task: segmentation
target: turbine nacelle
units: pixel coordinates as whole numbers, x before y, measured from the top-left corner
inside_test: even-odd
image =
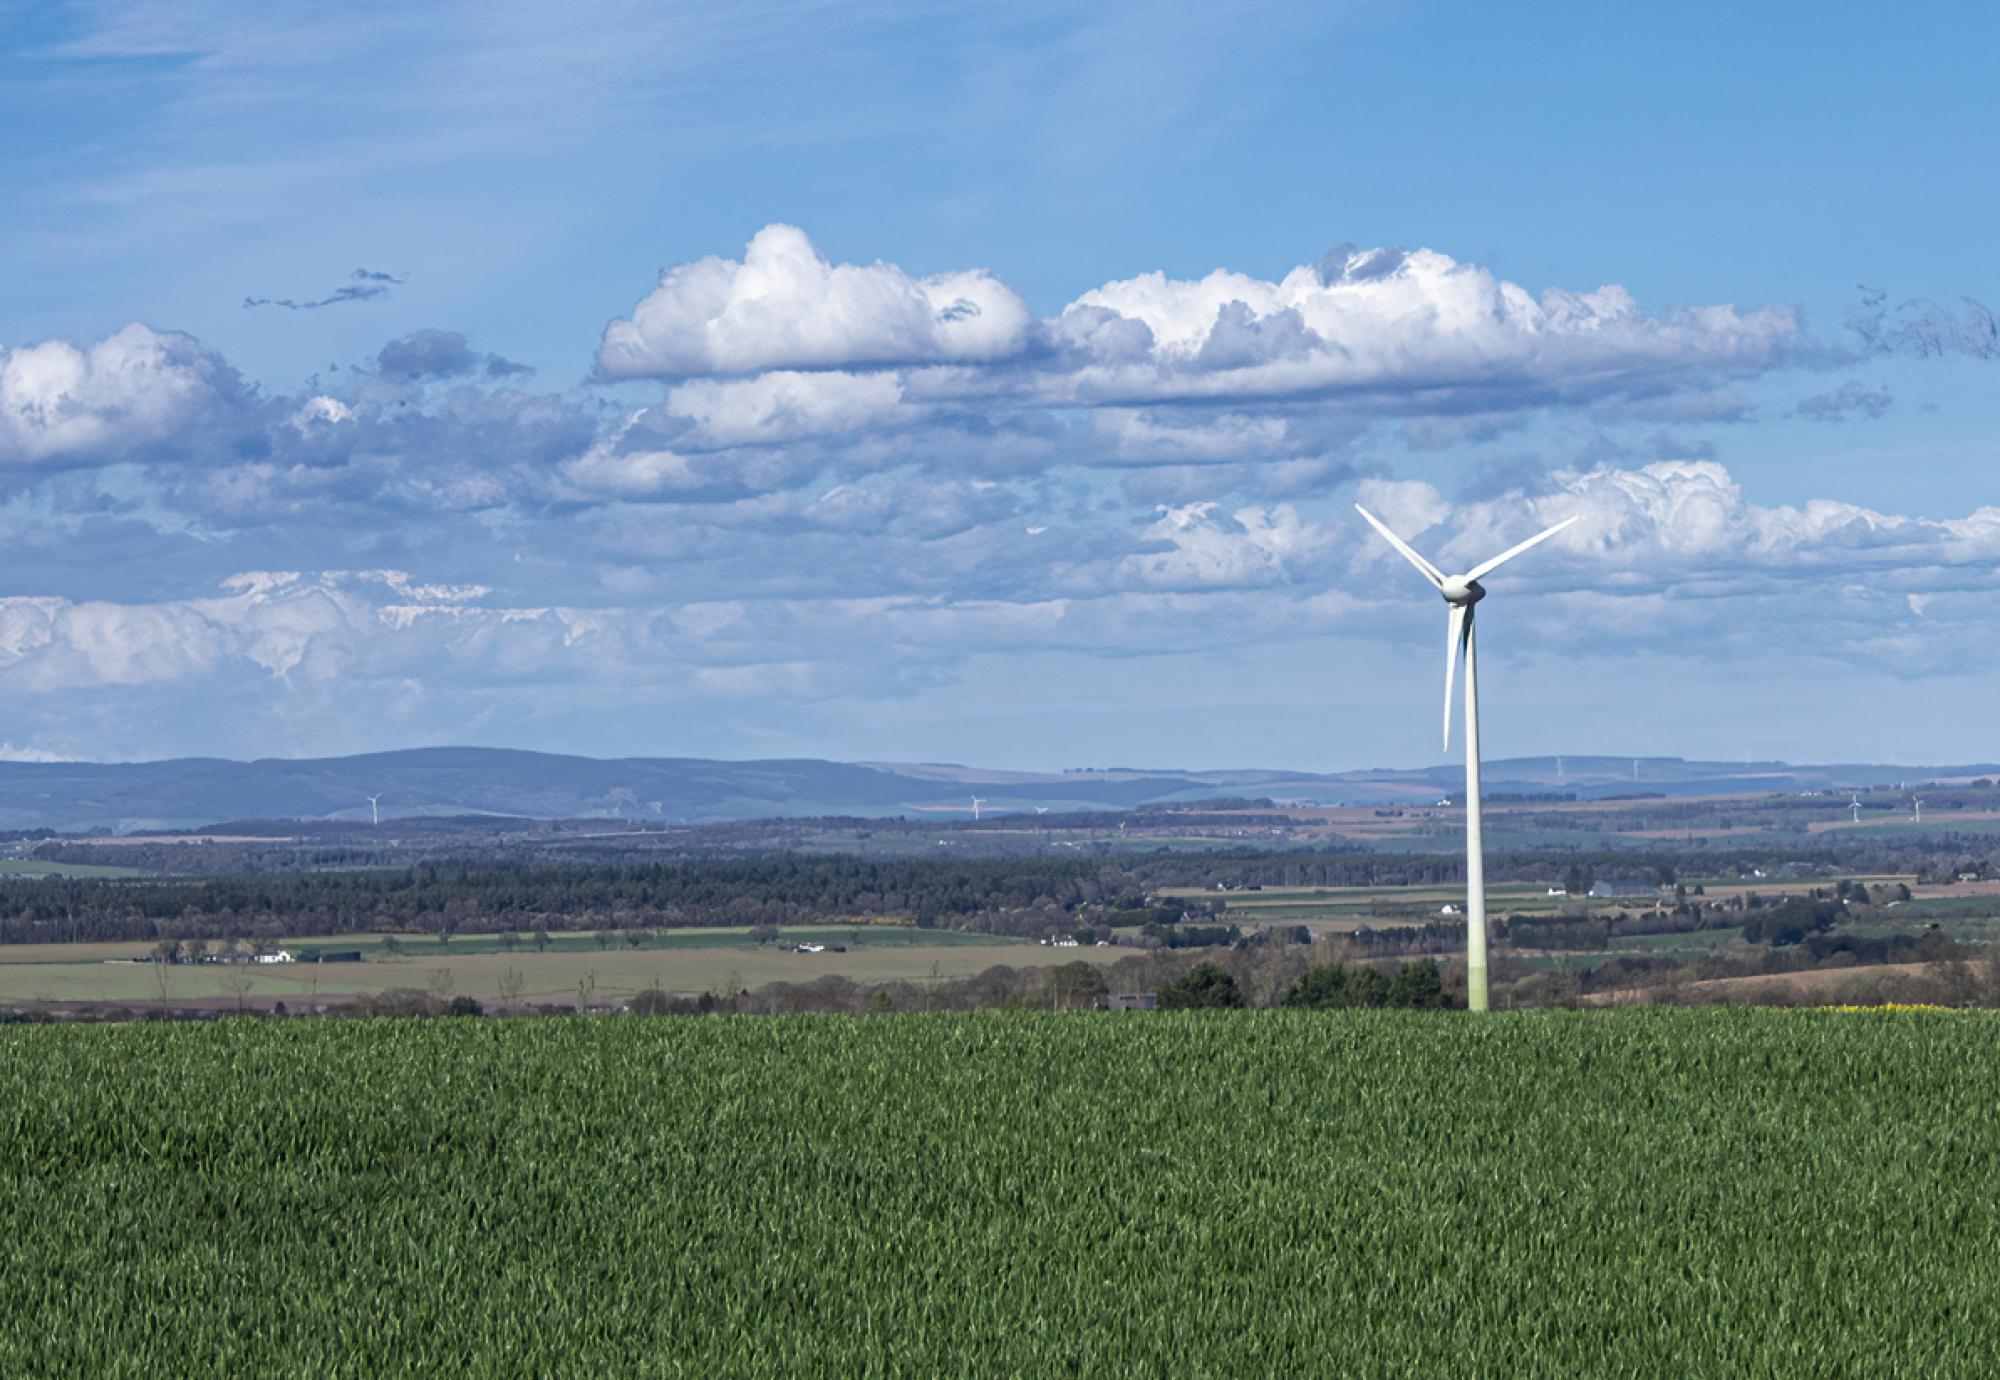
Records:
[[[1360,515],[1436,588],[1448,605],[1447,643],[1443,743],[1448,749],[1450,738],[1450,710],[1457,663],[1461,655],[1470,656],[1475,605],[1487,595],[1479,580],[1509,560],[1559,532],[1577,520],[1574,515],[1461,574],[1449,576],[1416,551],[1365,508],[1355,505]]]

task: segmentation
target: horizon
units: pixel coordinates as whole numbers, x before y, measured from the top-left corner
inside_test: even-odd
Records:
[[[1039,777],[1108,773],[1190,775],[1248,772],[1334,777],[1396,772],[1409,773],[1462,770],[1462,759],[1445,758],[1419,763],[1376,762],[1327,767],[1290,766],[1250,761],[1137,765],[1122,762],[1036,766],[943,759],[891,758],[850,759],[800,755],[772,756],[707,756],[677,753],[578,753],[509,745],[441,742],[328,754],[233,757],[203,754],[111,759],[0,756],[0,772],[10,767],[65,766],[146,766],[181,761],[208,760],[238,764],[346,761],[360,758],[448,752],[514,754],[603,763],[679,761],[730,764],[797,762],[882,769],[939,768]],[[1920,762],[1853,758],[1821,761],[1768,758],[1739,760],[1664,753],[1563,752],[1484,754],[1488,767],[1531,762],[1594,764],[1629,762],[1740,769],[1779,768],[1824,769],[1847,767],[2000,771],[2000,762],[1973,759]]]
[[[1276,2],[1226,16],[1171,2],[972,16],[750,9],[718,27],[621,7],[257,12],[112,0],[31,7],[0,43],[5,229],[19,270],[0,285],[0,462],[5,468],[0,758],[321,757],[460,736],[551,753],[901,761],[1132,760],[1184,742],[1212,761],[1416,761],[1435,737],[1436,604],[1351,510],[1359,500],[1438,563],[1466,564],[1567,517],[1576,524],[1496,576],[1481,615],[1486,742],[1496,756],[1546,756],[1571,736],[1704,760],[1935,762],[2000,754],[1978,736],[1995,661],[1984,632],[2000,580],[1997,280],[1982,249],[2000,210],[1979,60],[2000,32],[1991,8],[1942,3],[1887,25],[1834,15],[1812,29],[1713,5],[1656,17],[1550,4],[1528,24],[1413,2],[1351,11]]]

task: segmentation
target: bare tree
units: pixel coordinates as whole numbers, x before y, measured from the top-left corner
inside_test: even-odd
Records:
[[[499,993],[503,1003],[510,1005],[518,1002],[525,988],[525,974],[511,965],[502,971],[498,981]]]
[[[254,985],[254,980],[251,972],[246,965],[231,965],[225,972],[221,980],[225,990],[235,996],[239,1015],[245,1010],[245,1000]]]

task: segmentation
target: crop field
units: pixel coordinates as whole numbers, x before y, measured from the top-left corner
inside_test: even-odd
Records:
[[[127,879],[145,875],[140,870],[126,867],[96,864],[54,862],[35,859],[5,858],[0,860],[0,880],[27,878],[63,877],[70,878]]]
[[[1416,925],[1440,918],[1444,905],[1463,906],[1466,892],[1462,884],[1366,887],[1264,887],[1259,890],[1223,892],[1190,887],[1162,888],[1160,895],[1187,901],[1220,902],[1227,922],[1246,926],[1303,924],[1323,933],[1338,933],[1366,926],[1377,928]],[[1490,883],[1486,890],[1489,915],[1606,916],[1616,912],[1641,910],[1653,903],[1653,893],[1584,897],[1550,896],[1546,884]],[[1752,892],[1774,899],[1779,893],[1832,886],[1834,878],[1804,880],[1702,880],[1704,901],[1726,901]],[[1877,887],[1913,882],[1910,875],[1858,874],[1851,878]],[[1984,915],[2000,909],[2000,897],[1956,903]],[[1915,909],[1900,912],[1906,920],[1917,916]]]
[[[521,978],[520,1001],[578,1003],[581,983],[594,1002],[616,1002],[649,987],[687,995],[758,987],[775,981],[806,982],[831,974],[858,982],[967,978],[997,964],[1028,968],[1074,961],[1111,961],[1132,954],[1131,948],[1051,948],[1020,940],[911,929],[862,929],[857,941],[851,927],[785,927],[782,946],[753,945],[743,932],[686,931],[662,935],[641,948],[614,942],[602,948],[588,936],[564,935],[544,952],[526,944],[509,953],[490,941],[456,940],[446,946],[426,937],[397,936],[400,953],[387,953],[379,935],[287,942],[293,951],[360,950],[362,963],[241,965],[133,963],[151,947],[143,944],[0,945],[0,1004],[101,1002],[137,1005],[237,1004],[262,1007],[280,999],[293,1006],[405,987],[498,1001],[510,972]],[[844,953],[798,954],[790,946],[803,939],[850,946]]]
[[[0,1375],[1566,1374],[1855,1376],[1986,1373],[2000,1313],[2000,1022],[1985,1014],[1652,1010],[1490,1017],[1369,1012],[280,1022],[0,1027],[0,1209],[10,1253],[0,1277]]]

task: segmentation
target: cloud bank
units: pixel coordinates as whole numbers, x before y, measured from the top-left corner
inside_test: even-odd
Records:
[[[2000,511],[1931,520],[1821,499],[1759,506],[1693,427],[1755,416],[1745,388],[1828,358],[1785,307],[1714,305],[1650,312],[1617,286],[1535,292],[1434,251],[1340,248],[1271,280],[1232,272],[1115,278],[1041,317],[991,272],[831,262],[796,228],[767,226],[741,255],[679,263],[604,333],[588,386],[536,389],[531,371],[442,326],[410,332],[296,393],[261,391],[192,337],[135,324],[93,343],[45,342],[0,349],[0,533],[15,564],[0,606],[0,683],[21,707],[23,752],[172,751],[161,726],[228,706],[261,751],[365,745],[370,733],[537,742],[551,720],[641,706],[716,716],[945,695],[990,655],[1113,661],[1407,642],[1419,591],[1348,506],[1358,496],[1442,562],[1470,564],[1565,516],[1583,519],[1510,576],[1507,612],[1552,646],[1656,649],[1664,637],[1709,662],[1871,643],[1903,674],[1961,671],[1982,643],[1965,635],[2000,576]],[[1808,393],[1792,415],[1826,423],[1881,418],[1893,404],[1886,386],[1852,380]],[[1583,438],[1568,454],[1542,450],[1551,434]],[[1427,477],[1396,472],[1396,457],[1420,456]]]

